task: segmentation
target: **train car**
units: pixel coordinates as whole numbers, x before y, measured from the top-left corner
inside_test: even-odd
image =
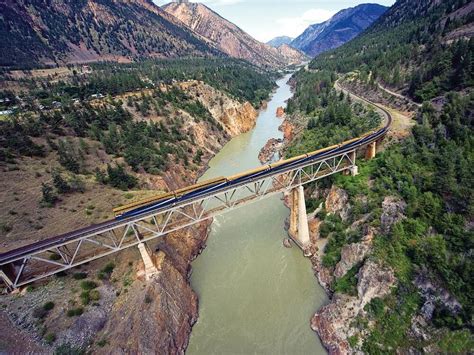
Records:
[[[174,191],[169,193],[167,193],[156,195],[152,197],[142,200],[129,204],[115,208],[113,211],[116,217],[121,215],[125,212],[148,204],[158,202],[167,199],[175,197]]]
[[[221,176],[213,179],[207,180],[197,184],[180,189],[174,191],[176,197],[179,197],[184,195],[190,192],[193,192],[200,189],[213,186],[216,185],[227,182],[226,178]]]
[[[279,161],[268,165],[269,168],[272,169],[288,164],[304,159],[308,157],[308,154],[304,154],[302,155],[284,160]]]
[[[242,173],[227,177],[227,181],[230,182],[249,176],[257,174],[265,171],[268,170],[268,166],[263,166],[258,168],[246,171]]]
[[[176,199],[190,192],[191,192],[208,187],[214,186],[227,181],[224,177],[221,177],[209,180],[191,186],[167,193],[155,196],[116,208],[113,211],[116,218],[120,218],[125,217],[141,210],[146,209],[151,206],[159,204],[168,200]]]

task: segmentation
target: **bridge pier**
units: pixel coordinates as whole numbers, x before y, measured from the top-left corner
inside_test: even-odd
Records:
[[[153,277],[159,273],[159,270],[156,265],[150,250],[149,249],[145,243],[141,243],[137,245],[144,263],[144,267],[145,277],[147,281],[152,279]]]
[[[376,150],[377,144],[376,142],[371,142],[367,147],[366,155],[366,159],[370,160],[371,159],[375,158],[376,154]]]
[[[290,193],[290,218],[289,235],[293,240],[300,248],[304,250],[306,246],[310,245],[310,240],[308,223],[303,186],[299,186],[299,187],[292,189]]]
[[[353,152],[349,153],[349,156],[352,163],[352,166],[351,166],[349,171],[352,177],[353,176],[357,176],[358,174],[358,167],[356,164],[356,159],[357,153],[355,149]]]
[[[296,238],[298,230],[298,190],[293,188],[290,192],[290,218],[289,235],[294,239]]]
[[[308,223],[306,208],[305,203],[304,190],[303,186],[299,186],[298,191],[298,232],[297,237],[301,244],[305,247],[310,244],[310,239]]]

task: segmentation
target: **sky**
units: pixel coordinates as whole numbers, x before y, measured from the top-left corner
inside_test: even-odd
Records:
[[[372,2],[387,6],[392,6],[395,0],[368,0],[364,1],[356,0],[204,0],[200,1],[224,17],[237,25],[255,38],[263,42],[266,42],[277,36],[286,36],[295,37],[301,34],[309,25],[322,22],[328,19],[333,15],[340,10],[360,4],[365,3]],[[154,0],[159,5],[164,5],[172,0]]]

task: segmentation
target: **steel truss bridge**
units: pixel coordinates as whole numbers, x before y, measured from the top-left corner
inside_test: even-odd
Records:
[[[113,220],[48,239],[0,254],[0,277],[9,289],[14,289],[92,261],[180,230],[256,201],[291,190],[337,173],[356,169],[356,155],[362,149],[366,149],[374,155],[376,142],[382,140],[391,125],[391,115],[384,108],[376,107],[386,117],[386,125],[378,130],[339,145],[277,163],[275,167],[262,168],[241,174],[239,178],[218,186],[199,190],[199,193],[192,194],[164,207],[159,207],[133,217],[117,220]]]

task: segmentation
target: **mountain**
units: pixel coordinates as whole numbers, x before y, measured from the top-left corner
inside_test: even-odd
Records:
[[[285,44],[289,45],[293,40],[293,38],[286,36],[279,36],[281,37],[276,37],[273,39],[267,42],[267,44],[273,47],[277,48],[284,44]]]
[[[191,31],[174,18],[157,6],[150,0],[85,0],[77,1],[63,0],[49,1],[47,6],[43,0],[8,0],[0,2],[0,49],[2,53],[0,66],[36,66],[41,64],[68,63],[81,63],[101,60],[130,61],[137,58],[152,57],[204,56],[222,54],[207,41]]]
[[[290,43],[291,46],[299,49],[313,57],[328,50],[338,47],[354,38],[368,27],[384,13],[389,8],[376,4],[362,4],[355,7],[342,10],[325,22],[309,26],[304,32]]]
[[[243,59],[261,67],[278,68],[289,64],[288,60],[280,55],[276,49],[266,44],[259,42],[234,24],[225,19],[211,9],[200,3],[193,3],[184,2],[180,3],[171,3],[161,7],[170,14],[174,16],[191,29],[211,41],[218,49],[232,57]]]
[[[294,48],[287,44],[283,44],[276,48],[278,52],[281,57],[285,58],[289,65],[290,64],[299,64],[309,59],[304,53],[299,50]]]
[[[404,0],[399,0],[393,7],[361,35],[339,48],[318,56],[309,66],[313,70],[329,69],[339,72],[359,72],[360,81],[367,83],[377,82],[402,91],[416,101],[421,102],[432,99],[451,90],[461,90],[473,83],[474,20],[474,2],[467,0],[448,0],[441,2],[437,0],[420,0],[415,2]]]

